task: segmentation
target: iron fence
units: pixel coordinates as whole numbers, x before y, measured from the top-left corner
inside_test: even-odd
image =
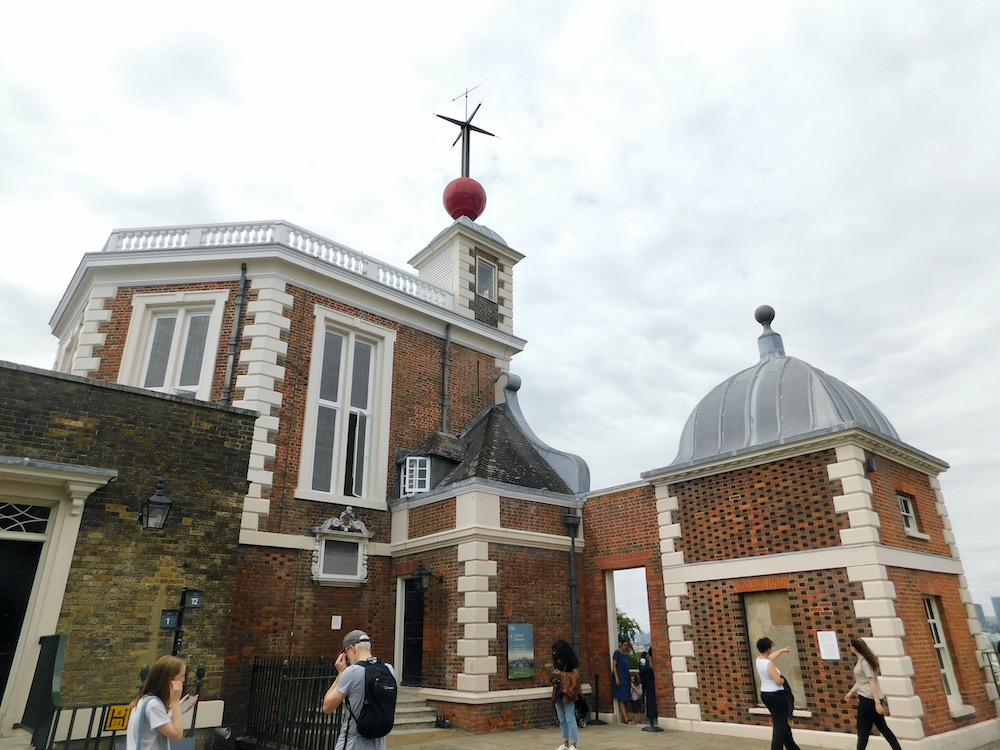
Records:
[[[249,696],[246,735],[254,741],[254,746],[279,750],[334,750],[342,719],[343,705],[335,713],[328,715],[322,712],[323,697],[337,675],[335,665],[326,657],[278,660],[255,656],[252,665],[250,698]]]

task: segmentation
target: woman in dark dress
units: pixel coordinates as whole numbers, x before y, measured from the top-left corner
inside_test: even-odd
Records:
[[[618,702],[626,723],[631,724],[637,723],[631,716],[630,709],[631,699],[630,676],[630,663],[626,652],[630,649],[630,642],[626,640],[620,644],[619,649],[615,651],[612,657],[612,672],[614,676],[614,682],[612,688],[612,696]]]

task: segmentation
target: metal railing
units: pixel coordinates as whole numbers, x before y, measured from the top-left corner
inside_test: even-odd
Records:
[[[115,231],[111,234],[102,252],[124,252],[154,250],[173,250],[215,247],[234,247],[272,244],[281,245],[382,285],[442,308],[451,309],[453,305],[453,295],[450,291],[421,279],[417,276],[284,221],[194,226],[141,228]]]
[[[32,744],[37,748],[44,747],[47,742],[56,708],[61,706],[61,676],[67,638],[65,634],[48,635],[39,638],[40,650],[33,679],[24,713],[19,726],[32,730]]]
[[[303,750],[334,750],[341,726],[343,705],[332,715],[322,713],[323,697],[337,675],[335,665],[327,658],[284,660],[253,657],[246,734],[258,747]]]
[[[1000,693],[1000,654],[995,650],[984,650],[979,652],[982,666],[992,678],[993,684],[999,695]]]

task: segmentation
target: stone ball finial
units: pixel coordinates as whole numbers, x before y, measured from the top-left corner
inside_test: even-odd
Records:
[[[772,306],[766,305],[761,305],[755,311],[754,316],[756,321],[760,324],[768,328],[775,317],[775,312]]]
[[[461,216],[466,216],[474,222],[486,207],[486,193],[482,185],[472,178],[461,177],[452,181],[446,186],[443,197],[443,201],[447,212],[453,219],[457,219]]]

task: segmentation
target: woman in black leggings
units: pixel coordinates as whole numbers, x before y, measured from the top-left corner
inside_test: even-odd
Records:
[[[850,638],[850,648],[858,659],[854,668],[855,684],[845,696],[845,701],[849,701],[852,695],[857,693],[859,702],[857,712],[857,750],[865,750],[873,725],[877,727],[880,733],[894,750],[901,750],[899,742],[887,725],[884,716],[884,710],[880,701],[876,676],[879,668],[879,660],[864,642],[857,638]]]
[[[773,723],[771,750],[800,750],[793,738],[789,722],[790,709],[788,697],[784,688],[785,680],[773,661],[783,654],[790,652],[790,646],[773,651],[773,643],[770,638],[765,637],[758,640],[756,645],[760,655],[756,659],[755,665],[761,682],[761,699],[771,714]]]

